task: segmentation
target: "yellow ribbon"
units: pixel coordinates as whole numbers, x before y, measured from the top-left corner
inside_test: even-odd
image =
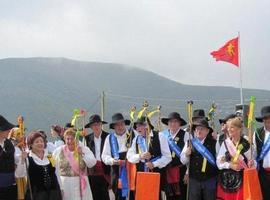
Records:
[[[135,118],[134,116],[136,111],[136,107],[132,107],[130,113],[130,117],[133,122]]]
[[[50,153],[47,157],[53,167],[55,167],[55,160]]]
[[[155,114],[159,112],[160,112],[160,108],[158,106],[158,108],[152,111],[147,114],[147,117],[150,118]]]
[[[139,112],[137,117],[138,119],[141,118],[146,109],[146,107],[143,107]]]
[[[236,155],[233,157],[232,161],[233,163],[237,163],[238,160],[241,152],[243,148],[243,145],[242,144],[238,145],[238,142],[236,146],[237,150]]]
[[[201,172],[205,173],[207,164],[207,159],[205,158],[203,158],[203,162]]]

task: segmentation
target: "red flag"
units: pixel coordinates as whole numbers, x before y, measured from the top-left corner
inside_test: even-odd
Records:
[[[217,61],[223,61],[231,63],[237,66],[237,67],[239,66],[238,57],[238,37],[229,41],[222,47],[219,50],[211,52],[211,54],[216,60]]]

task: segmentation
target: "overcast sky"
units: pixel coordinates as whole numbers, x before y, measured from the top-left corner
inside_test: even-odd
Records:
[[[29,57],[42,56],[65,57],[79,60],[121,63],[135,66],[152,71],[182,83],[198,85],[225,85],[239,87],[239,69],[228,63],[217,62],[210,56],[210,52],[219,48],[228,40],[237,36],[239,30],[241,35],[241,56],[243,75],[243,86],[249,88],[270,89],[270,10],[270,0],[148,0],[19,0],[0,0],[0,58],[13,57]]]

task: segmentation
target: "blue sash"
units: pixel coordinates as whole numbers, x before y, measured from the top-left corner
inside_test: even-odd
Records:
[[[209,151],[197,138],[194,138],[191,140],[192,144],[197,151],[205,158],[206,158],[208,162],[214,166],[216,166],[216,164],[214,156]]]
[[[120,174],[119,178],[121,179],[122,185],[122,190],[121,188],[122,193],[122,197],[128,197],[128,192],[129,190],[128,185],[128,181],[126,165],[122,165],[124,166],[119,166],[120,168]],[[113,132],[111,133],[109,137],[110,140],[111,152],[114,159],[118,159],[120,158],[119,153],[119,148],[117,139]]]
[[[119,149],[117,139],[114,134],[115,133],[111,133],[110,136],[110,140],[111,152],[114,159],[119,159]]]
[[[122,182],[122,189],[121,187],[122,193],[122,197],[128,197],[129,189],[128,183],[127,172],[126,165],[122,165],[124,166],[119,166],[121,167],[120,172],[120,178]]]
[[[264,159],[264,158],[269,151],[270,149],[270,136],[268,136],[268,138],[264,145],[263,145],[261,153],[257,158],[257,160],[258,162]]]
[[[164,136],[167,138],[169,146],[171,151],[173,151],[178,158],[180,158],[180,157],[182,150],[180,148],[175,142],[171,136],[169,130],[167,129],[163,131]]]
[[[147,150],[146,144],[146,140],[143,136],[139,135],[137,137],[137,144],[138,144],[140,149],[141,149],[142,152],[146,152]]]

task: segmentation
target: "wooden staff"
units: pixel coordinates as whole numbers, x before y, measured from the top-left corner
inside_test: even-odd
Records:
[[[250,150],[251,156],[250,158],[254,157],[253,156],[253,133],[254,117],[254,112],[255,102],[255,98],[256,97],[252,96],[251,95],[249,108],[248,121],[248,135],[251,151]]]
[[[214,132],[215,130],[215,114],[217,107],[215,103],[216,102],[213,102],[210,109],[208,113],[208,116],[210,121],[210,125]]]
[[[75,110],[74,113],[76,117],[75,116],[74,127],[76,130],[76,134],[75,139],[76,143],[75,148],[75,152],[74,152],[76,156],[78,156],[79,174],[79,179],[80,195],[80,199],[82,200],[83,198],[83,194],[81,188],[81,179],[80,175],[81,175],[80,163],[81,161],[80,156],[77,149],[79,145],[80,140],[79,139],[82,135],[85,141],[85,135],[84,135],[85,127],[84,129],[85,123],[85,117],[86,113],[85,111],[81,109],[77,114],[78,110]]]
[[[22,138],[23,138],[22,145],[21,143],[21,148],[22,152],[24,152],[26,148],[25,135],[24,120],[23,116],[19,115],[17,119],[19,127],[19,137]],[[32,190],[31,183],[29,175],[28,166],[27,158],[25,158],[25,165],[26,169],[27,181],[29,189],[30,197],[31,200],[35,200],[33,198],[33,196]]]
[[[191,148],[192,143],[191,145],[191,137],[192,125],[193,109],[193,101],[191,100],[187,102],[187,111],[188,115],[189,127],[190,131],[189,129],[189,139],[188,146],[189,144]],[[186,199],[188,200],[189,198],[189,178],[187,184],[187,188]],[[190,163],[188,163],[187,166],[188,173],[189,173],[190,165]]]
[[[161,125],[161,105],[159,105],[158,108],[159,109],[158,118],[157,128],[158,132],[161,132],[161,128],[162,130]]]

